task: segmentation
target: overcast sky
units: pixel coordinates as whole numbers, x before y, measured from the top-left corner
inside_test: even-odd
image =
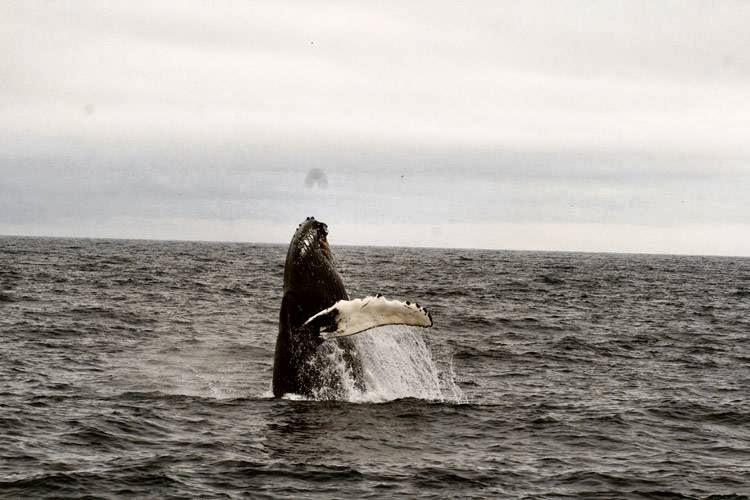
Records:
[[[363,244],[750,255],[750,2],[661,1],[491,2],[132,2],[34,2],[0,2],[0,234],[121,237],[288,242],[297,223],[310,214],[329,223],[331,244]]]

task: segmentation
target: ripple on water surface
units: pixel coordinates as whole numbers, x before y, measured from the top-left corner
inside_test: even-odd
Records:
[[[351,296],[374,294],[417,299],[432,311],[436,326],[428,331],[391,327],[355,336],[367,377],[364,391],[351,384],[336,400],[272,399],[269,395],[285,247],[212,243],[0,238],[0,326],[4,337],[0,357],[0,415],[0,491],[10,497],[120,497],[239,496],[298,497],[391,496],[682,498],[749,494],[750,387],[750,303],[747,299],[750,265],[748,259],[347,247],[334,250]]]

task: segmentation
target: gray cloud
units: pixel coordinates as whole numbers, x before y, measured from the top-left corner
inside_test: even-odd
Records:
[[[6,7],[6,42],[3,47],[7,120],[33,133],[145,140],[166,136],[194,141],[308,142],[451,144],[470,147],[627,148],[718,151],[745,147],[744,128],[750,114],[748,85],[750,36],[744,26],[750,9],[746,4],[607,2],[596,4],[549,2],[513,4],[476,4],[471,10],[455,3],[419,3],[382,5],[313,3],[264,5],[241,2],[209,7],[203,3],[117,5],[92,2],[72,5],[26,2]],[[94,118],[79,111],[87,106],[96,106]]]
[[[750,185],[750,177],[742,172],[744,161],[715,157],[691,157],[621,152],[597,153],[483,152],[448,151],[423,153],[408,150],[335,152],[301,151],[291,154],[273,150],[265,151],[236,149],[230,151],[160,150],[109,155],[109,148],[80,148],[79,156],[51,156],[45,160],[7,159],[3,162],[2,208],[0,222],[48,222],[68,218],[133,216],[154,218],[171,217],[230,220],[251,219],[290,224],[307,215],[322,214],[339,223],[376,223],[549,222],[655,224],[671,224],[682,221],[697,223],[750,223],[750,203],[745,195]],[[326,189],[309,189],[311,171],[326,176]]]
[[[626,225],[749,224],[747,124],[750,120],[749,4],[742,2],[546,2],[457,4],[440,2],[346,3],[315,2],[270,4],[181,2],[152,4],[6,2],[0,8],[5,27],[0,36],[0,175],[0,232],[56,227],[75,234],[76,221],[117,234],[119,219],[197,221],[253,221],[284,226],[312,213],[342,224],[595,224]],[[305,188],[310,171],[325,172],[327,189]]]

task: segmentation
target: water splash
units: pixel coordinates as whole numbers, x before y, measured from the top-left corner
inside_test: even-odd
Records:
[[[390,401],[403,398],[413,398],[434,401],[463,403],[467,399],[455,382],[451,352],[430,345],[425,330],[406,326],[387,326],[374,329],[348,338],[354,342],[356,355],[361,363],[362,372],[354,374],[345,359],[345,353],[335,340],[322,343],[316,356],[308,362],[320,377],[320,387],[312,397],[289,394],[283,398],[295,400],[333,400],[360,403]],[[165,349],[147,348],[147,354],[121,359],[115,377],[123,382],[112,391],[159,392],[216,399],[230,399],[240,397],[273,398],[270,386],[259,388],[247,386],[247,359],[237,344],[224,342],[214,337],[207,337],[204,342],[183,342]],[[264,351],[258,355],[268,356],[268,352]]]
[[[380,402],[409,397],[428,400],[458,402],[467,400],[455,382],[451,356],[435,358],[422,333],[412,328],[403,326],[389,326],[358,334],[354,339],[362,365],[364,378],[363,383],[358,384],[347,369],[342,357],[343,351],[337,353],[337,357],[332,365],[342,380],[342,388],[336,398],[354,402]]]

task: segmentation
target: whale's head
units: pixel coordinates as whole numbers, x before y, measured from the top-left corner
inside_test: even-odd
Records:
[[[333,269],[333,257],[327,239],[328,232],[326,224],[317,220],[313,217],[307,217],[298,227],[294,234],[287,255],[284,276],[285,287],[305,287],[312,286],[320,279],[321,275],[329,274]]]

